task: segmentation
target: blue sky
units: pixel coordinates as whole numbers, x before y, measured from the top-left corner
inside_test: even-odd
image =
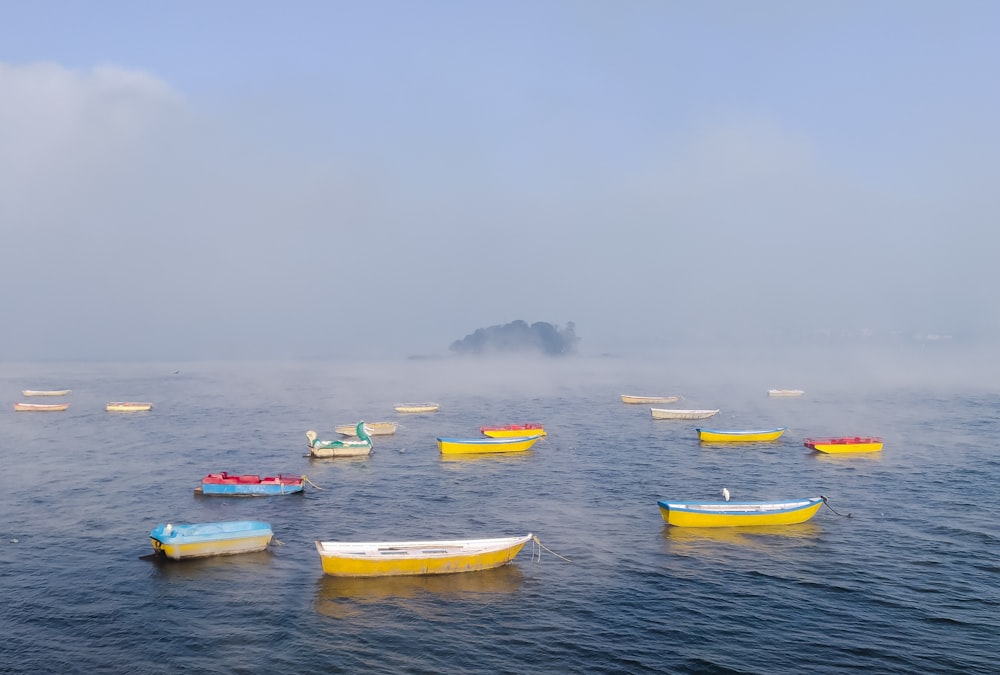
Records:
[[[828,330],[955,334],[978,340],[996,338],[997,239],[998,57],[995,34],[1000,8],[989,2],[549,2],[347,2],[5,3],[0,29],[0,172],[1,281],[12,291],[0,300],[10,331],[0,355],[9,358],[304,358],[437,352],[479,327],[511,321],[575,322],[582,350],[618,352],[713,336],[723,341]]]

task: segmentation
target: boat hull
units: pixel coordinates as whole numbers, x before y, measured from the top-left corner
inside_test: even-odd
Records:
[[[69,405],[68,403],[60,404],[40,404],[14,403],[14,410],[18,412],[56,412],[68,410]]]
[[[398,404],[394,406],[394,411],[401,413],[426,413],[437,412],[439,409],[439,404],[435,403],[426,403],[422,404]]]
[[[784,432],[787,428],[783,428],[768,430],[744,430],[732,431],[701,429],[696,429],[700,441],[716,443],[728,443],[761,442],[772,441],[778,439]]]
[[[831,454],[866,453],[882,451],[883,447],[883,439],[874,437],[843,437],[845,438],[804,439],[804,446],[820,452]]]
[[[72,391],[69,389],[64,389],[62,390],[22,390],[22,395],[29,397],[56,396],[63,396],[68,394]]]
[[[321,559],[323,571],[328,575],[342,577],[375,577],[450,574],[477,571],[495,568],[511,562],[533,535],[484,540],[411,542],[370,542],[366,543],[316,542],[316,547]]]
[[[349,441],[340,446],[310,447],[310,456],[318,458],[353,457],[359,457],[371,455],[372,450],[372,445],[358,442],[354,443]]]
[[[653,419],[667,419],[686,420],[703,419],[711,417],[718,414],[719,410],[693,410],[671,409],[650,408]]]
[[[151,410],[153,406],[151,403],[127,402],[111,402],[106,405],[106,411],[111,412],[142,412]]]
[[[795,524],[805,522],[814,516],[823,502],[822,496],[785,502],[765,503],[730,503],[674,502],[662,501],[658,502],[663,520],[674,526],[683,527],[728,527]]]
[[[546,436],[547,434],[542,424],[516,424],[501,426],[484,426],[480,428],[480,432],[484,435],[491,438],[512,438],[529,436],[534,435]]]
[[[527,451],[542,437],[539,435],[512,438],[478,438],[474,439],[440,438],[436,439],[441,453],[450,455],[467,454],[506,453],[513,453]]]
[[[206,496],[275,496],[300,493],[304,490],[304,478],[294,478],[290,476],[268,477],[230,475],[226,473],[209,475],[204,478],[200,487],[196,489],[197,493]]]
[[[659,404],[674,403],[681,400],[681,396],[644,396],[626,395],[622,394],[621,397],[622,402],[628,404]]]
[[[233,521],[229,522],[168,526],[159,526],[152,531],[150,535],[154,553],[175,560],[255,552],[265,550],[273,537],[273,532],[268,524],[257,521]]]
[[[802,396],[805,392],[802,390],[790,390],[776,389],[768,390],[768,395],[772,397],[795,397]]]
[[[366,422],[365,426],[368,434],[372,436],[379,435],[391,435],[396,433],[397,425],[392,422]],[[345,436],[357,436],[356,425],[350,424],[348,425],[339,425],[335,426],[335,432]]]

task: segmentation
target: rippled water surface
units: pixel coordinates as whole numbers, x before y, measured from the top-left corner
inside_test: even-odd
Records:
[[[713,376],[665,364],[583,359],[496,363],[442,360],[341,364],[18,364],[4,366],[0,438],[0,584],[0,670],[7,672],[484,672],[996,672],[1000,626],[1000,571],[996,511],[1000,396],[995,388],[858,378],[852,385],[801,373],[716,369]],[[537,562],[527,546],[511,566],[485,572],[433,577],[355,580],[324,577],[313,541],[494,537],[529,533],[570,563],[543,550]],[[827,495],[830,505],[805,524],[781,528],[698,530],[666,526],[655,503],[659,499],[717,499],[723,486],[746,501]],[[148,532],[159,523],[257,519],[271,523],[277,540],[268,552],[169,564],[152,559]],[[476,436],[482,423],[543,422],[550,434],[525,455],[446,460],[436,451],[435,436]],[[205,473],[305,473],[313,484],[302,495],[257,499],[195,498],[193,491]],[[397,434],[378,438],[371,458],[311,460],[306,456],[305,430],[332,438],[334,425],[361,420],[399,422]],[[683,394],[682,407],[723,409],[714,419],[698,421],[651,420],[648,406],[621,404],[619,394]],[[877,433],[887,440],[883,453],[825,457],[803,447],[805,436]],[[693,429],[699,425],[716,428],[789,427],[777,442],[735,446],[701,445]],[[72,388],[65,413],[14,413],[21,389]],[[152,400],[150,413],[110,414],[103,407],[111,400]],[[436,415],[398,415],[394,402],[439,401]],[[771,387],[807,389],[802,399],[769,399],[764,392]]]

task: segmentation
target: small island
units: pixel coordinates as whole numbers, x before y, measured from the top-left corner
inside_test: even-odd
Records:
[[[536,322],[530,325],[522,320],[516,320],[507,324],[478,329],[473,333],[451,344],[450,351],[463,355],[479,355],[539,352],[549,356],[562,356],[574,353],[578,340],[573,322],[568,322],[564,328],[545,322]]]

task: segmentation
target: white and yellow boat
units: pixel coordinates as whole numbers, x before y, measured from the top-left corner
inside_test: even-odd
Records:
[[[700,441],[719,443],[736,442],[734,443],[772,441],[778,439],[785,431],[786,427],[771,429],[733,430],[696,429]]]
[[[323,571],[327,575],[343,577],[376,577],[457,573],[491,569],[510,563],[528,541],[535,537],[530,533],[525,536],[468,540],[381,542],[349,542],[315,541],[321,559]]]
[[[628,404],[667,404],[677,402],[681,400],[681,396],[650,396],[630,395],[622,394],[621,397],[622,402]]]
[[[426,413],[437,412],[440,407],[438,403],[429,402],[425,403],[403,403],[394,405],[394,411],[402,413]]]
[[[365,422],[365,428],[369,435],[391,435],[396,433],[397,426],[394,422]],[[344,436],[357,436],[356,424],[343,424],[335,426],[335,432]]]
[[[534,435],[539,435],[543,436],[547,435],[543,425],[538,423],[526,423],[524,424],[512,424],[500,426],[481,426],[480,431],[483,435],[493,438],[503,438],[522,437]]]
[[[68,395],[71,391],[70,389],[52,390],[32,390],[22,390],[22,395],[28,397],[51,396],[61,396]]]
[[[436,439],[441,453],[454,455],[467,454],[498,453],[516,453],[528,450],[540,439],[542,435],[533,435],[510,438],[493,438],[489,437],[477,438],[452,438],[440,437]]]
[[[767,393],[771,397],[798,397],[804,394],[804,390],[790,389],[769,389]]]
[[[67,410],[70,404],[68,403],[56,404],[43,404],[21,403],[14,403],[14,410],[18,412],[55,412]]]
[[[111,412],[139,412],[150,411],[153,406],[151,402],[109,402],[106,406],[106,411]]]
[[[831,454],[864,453],[875,452],[883,450],[883,439],[879,437],[856,437],[808,438],[804,439],[805,446],[820,452]]]
[[[663,520],[674,526],[685,527],[723,527],[796,524],[804,522],[813,517],[825,500],[821,496],[788,501],[744,503],[726,502],[715,503],[703,502],[687,502],[657,501]]]
[[[273,531],[268,523],[257,521],[229,521],[221,522],[173,525],[174,524],[159,525],[151,531],[150,536],[155,554],[176,560],[221,555],[226,555],[262,551],[266,549],[273,536]]]

